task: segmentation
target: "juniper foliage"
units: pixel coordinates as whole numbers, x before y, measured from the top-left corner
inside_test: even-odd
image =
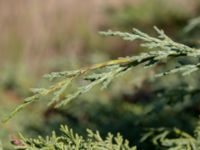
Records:
[[[6,121],[8,120],[19,111],[28,105],[39,100],[43,97],[50,95],[52,95],[53,98],[48,102],[48,106],[59,108],[69,103],[70,101],[87,92],[97,85],[101,85],[103,89],[109,85],[113,79],[126,73],[130,70],[139,65],[143,65],[144,68],[155,67],[158,63],[163,61],[180,57],[194,57],[196,58],[200,56],[200,50],[186,46],[186,45],[175,42],[166,35],[163,30],[161,30],[156,27],[154,27],[159,37],[153,37],[136,29],[133,29],[133,33],[121,32],[118,31],[116,32],[110,30],[106,32],[100,32],[100,34],[107,36],[116,36],[120,37],[125,40],[132,41],[139,40],[142,42],[140,45],[151,51],[144,52],[136,56],[128,57],[121,58],[103,63],[97,64],[87,67],[72,71],[54,72],[43,76],[50,81],[54,81],[50,87],[46,88],[41,88],[31,89],[34,95],[25,99],[24,103],[17,107],[5,120]],[[181,72],[185,75],[187,75],[198,70],[200,66],[197,62],[196,64],[177,64],[178,66],[162,73],[158,73],[157,77],[158,76],[162,76],[174,73]],[[68,91],[72,85],[76,86],[75,90],[69,93]]]
[[[136,147],[130,147],[128,141],[123,139],[121,135],[119,134],[115,137],[111,134],[109,133],[105,139],[103,139],[98,131],[94,132],[88,129],[87,132],[88,134],[86,138],[83,137],[74,132],[74,131],[66,126],[61,126],[61,129],[62,135],[59,136],[58,137],[54,131],[51,136],[47,136],[46,138],[39,137],[35,139],[30,139],[26,138],[21,135],[20,134],[21,140],[20,146],[19,144],[14,147],[18,150],[136,150]]]
[[[167,150],[199,150],[200,148],[200,122],[199,122],[194,132],[194,134],[193,136],[189,134],[188,133],[176,128],[172,129],[161,128],[157,129],[149,129],[149,131],[145,134],[141,140],[143,142],[149,138],[156,146],[161,147]]]
[[[153,37],[137,29],[133,29],[133,33],[114,31],[101,32],[99,33],[105,36],[117,36],[125,40],[132,41],[138,40],[142,41],[139,45],[150,51],[143,52],[138,55],[129,57],[125,57],[103,63],[97,64],[87,67],[72,71],[54,72],[43,76],[53,83],[49,88],[40,88],[32,89],[33,96],[29,97],[8,116],[5,121],[9,119],[19,111],[28,105],[41,99],[47,96],[51,96],[52,98],[48,103],[49,106],[58,108],[64,106],[77,97],[90,91],[94,86],[100,85],[104,89],[117,77],[123,75],[134,68],[139,65],[145,68],[154,68],[161,62],[165,61],[167,62],[181,57],[188,58],[199,58],[200,54],[200,50],[185,45],[174,41],[165,34],[164,31],[154,27],[159,37]],[[65,125],[60,128],[64,135],[58,136],[53,132],[51,137],[44,138],[40,137],[36,139],[30,139],[24,138],[21,134],[22,145],[15,147],[18,149],[72,149],[91,149],[130,150],[137,149],[134,147],[129,147],[128,142],[123,140],[123,139],[119,134],[115,138],[110,133],[104,141],[101,137],[98,132],[94,133],[89,130],[87,139],[75,133]],[[176,150],[182,149],[189,150],[189,149],[193,150],[200,149],[199,139],[200,131],[198,126],[195,131],[195,136],[192,136],[185,132],[178,129],[169,130],[164,128],[157,129],[153,129],[143,136],[142,141],[144,141],[149,138],[153,138],[153,143],[161,147]],[[180,73],[183,75],[189,75],[194,72],[199,70],[200,65],[197,61],[196,63],[187,64],[177,63],[175,67],[161,72],[156,72],[155,77],[160,77],[171,74]],[[72,92],[71,87],[75,87]],[[177,103],[177,109],[178,107],[180,103]],[[171,135],[175,136],[172,139]]]

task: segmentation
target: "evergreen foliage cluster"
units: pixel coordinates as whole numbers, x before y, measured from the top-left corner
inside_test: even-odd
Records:
[[[27,150],[25,149],[33,150],[37,149],[52,150],[56,149],[57,150],[104,150],[102,149],[108,150],[106,149],[113,150],[136,150],[135,146],[134,148],[129,146],[129,142],[127,140],[123,140],[122,136],[119,133],[115,138],[110,132],[104,141],[97,130],[95,133],[88,129],[88,131],[87,129],[88,135],[86,139],[85,139],[81,136],[73,132],[73,130],[68,128],[67,126],[61,126],[61,132],[64,134],[61,136],[56,136],[55,132],[52,133],[52,136],[44,138],[40,137],[36,139],[30,139],[24,138],[21,134],[21,143],[16,144],[16,149],[21,150]]]
[[[28,105],[38,101],[47,96],[51,98],[47,105],[51,108],[58,109],[70,104],[71,101],[88,92],[97,85],[101,85],[102,89],[106,89],[110,83],[120,76],[124,76],[128,71],[132,70],[137,66],[147,69],[154,69],[155,73],[151,78],[158,81],[158,77],[161,77],[172,74],[191,75],[191,73],[199,71],[200,66],[199,59],[200,53],[200,49],[196,48],[192,48],[186,45],[174,41],[165,34],[164,31],[155,27],[155,31],[159,35],[156,37],[151,36],[137,29],[133,29],[132,33],[115,31],[99,32],[105,36],[116,36],[128,41],[134,41],[139,40],[141,45],[145,50],[145,51],[137,55],[121,58],[103,63],[96,64],[91,66],[71,71],[54,72],[43,76],[53,84],[49,87],[45,88],[38,88],[32,89],[33,96],[29,97],[8,116],[4,121],[7,121],[13,117],[16,113],[24,108]],[[50,150],[87,150],[133,150],[140,149],[140,146],[128,146],[135,142],[133,141],[124,140],[120,134],[115,137],[110,133],[104,138],[101,137],[99,132],[94,132],[90,130],[87,130],[87,137],[81,136],[66,126],[61,126],[62,135],[58,135],[54,132],[45,138],[40,137],[32,139],[26,138],[20,133],[19,140],[13,142],[13,144],[16,149],[26,150],[35,150],[39,149]],[[193,134],[174,127],[175,128],[150,128],[141,137],[140,143],[144,144],[150,142],[154,145],[154,149],[185,150],[196,150],[200,149],[200,126],[197,124]],[[200,89],[182,85],[180,89],[177,87],[171,90],[158,91],[154,93],[154,98],[160,99],[160,101],[152,101],[148,104],[151,106],[145,111],[147,116],[155,117],[159,116],[162,109],[167,109],[166,106],[174,105],[169,109],[173,112],[177,112],[181,113],[184,109],[187,109],[199,104],[199,98],[194,96],[199,94]],[[163,62],[166,66],[171,62],[175,62],[169,69],[161,68],[162,69],[157,69]],[[185,29],[188,32],[196,25],[196,20],[190,23]],[[184,62],[180,60],[186,60],[191,59],[194,61],[188,61]]]

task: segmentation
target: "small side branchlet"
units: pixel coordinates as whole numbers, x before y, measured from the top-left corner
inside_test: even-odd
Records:
[[[194,132],[194,134],[193,136],[189,134],[188,133],[176,128],[172,129],[161,128],[155,129],[149,129],[149,131],[142,137],[141,142],[143,142],[150,139],[154,145],[159,146],[160,146],[165,149],[170,150],[196,150],[200,149],[200,124],[199,122]]]

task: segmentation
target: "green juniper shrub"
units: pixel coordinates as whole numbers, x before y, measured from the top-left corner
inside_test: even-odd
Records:
[[[153,75],[149,77],[148,82],[155,86],[153,91],[146,90],[148,97],[140,97],[138,91],[138,97],[135,98],[131,95],[124,97],[127,101],[110,102],[110,106],[106,109],[97,103],[96,111],[99,118],[103,116],[101,112],[105,113],[103,120],[99,119],[99,130],[104,121],[110,119],[108,114],[114,112],[113,117],[122,119],[118,122],[114,119],[110,127],[114,129],[118,129],[124,135],[133,131],[133,136],[128,137],[128,140],[124,140],[120,134],[114,136],[110,133],[101,137],[99,132],[92,132],[90,129],[85,136],[81,136],[66,126],[61,126],[61,134],[57,134],[53,131],[51,136],[44,138],[40,136],[35,138],[25,138],[21,133],[18,139],[14,140],[13,144],[16,149],[25,149],[29,150],[42,149],[70,149],[75,150],[82,149],[101,150],[99,149],[112,150],[130,150],[143,149],[195,150],[200,149],[199,136],[199,124],[197,126],[199,110],[199,88],[196,86],[191,86],[189,81],[182,81],[182,76],[192,78],[198,72],[200,65],[198,59],[200,55],[200,50],[174,41],[165,34],[164,31],[154,27],[159,37],[153,37],[137,29],[133,29],[132,33],[115,31],[100,32],[100,34],[107,36],[116,36],[128,41],[134,41],[139,40],[141,46],[148,50],[135,56],[125,57],[103,63],[96,64],[91,66],[71,71],[54,72],[43,76],[53,84],[46,88],[38,88],[32,89],[33,95],[25,99],[23,103],[13,110],[9,116],[3,121],[5,122],[12,118],[15,114],[34,102],[40,102],[44,97],[48,97],[47,107],[54,111],[65,116],[72,116],[70,120],[77,119],[76,113],[70,113],[70,110],[61,112],[67,107],[73,109],[77,98],[90,91],[95,87],[100,85],[102,89],[108,88],[112,81],[124,76],[138,67],[151,70],[153,71]],[[164,86],[160,88],[155,87],[160,83],[155,83],[162,78],[167,78],[168,75],[174,75],[177,83],[176,87]],[[86,107],[79,102],[79,110],[86,113],[88,117],[93,119],[92,112],[86,111],[90,104]],[[198,76],[194,78],[196,84],[198,85]],[[112,109],[115,111],[102,111],[102,109],[108,110]],[[122,110],[118,110],[117,107],[122,107]],[[103,128],[109,125],[104,124]],[[86,121],[85,126],[89,125]],[[137,146],[128,146],[135,144]],[[195,130],[193,135],[193,129]]]

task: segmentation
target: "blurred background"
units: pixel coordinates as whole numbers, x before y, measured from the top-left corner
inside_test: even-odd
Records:
[[[22,102],[24,98],[30,95],[29,89],[33,87],[37,87],[50,84],[42,78],[43,74],[55,71],[59,71],[75,69],[95,63],[101,62],[120,57],[133,55],[146,50],[138,47],[138,42],[133,43],[124,41],[117,38],[106,38],[99,35],[99,31],[111,29],[131,32],[133,27],[137,28],[152,35],[156,35],[153,29],[154,25],[165,30],[165,31],[173,40],[185,43],[191,46],[199,46],[198,36],[197,32],[188,34],[184,34],[184,28],[192,18],[198,17],[200,10],[200,2],[197,0],[190,0],[189,5],[187,0],[89,0],[85,1],[77,0],[50,0],[46,1],[36,0],[0,0],[0,117],[2,119],[7,114],[16,106]],[[153,92],[158,89],[160,90],[162,86],[169,86],[172,82],[177,85],[180,83],[174,83],[173,77],[161,81],[152,87],[151,83],[146,80],[153,71],[149,70],[145,73],[143,69],[136,68],[136,73],[128,75],[117,80],[108,90],[100,91],[98,88],[81,97],[65,108],[60,110],[51,110],[47,108],[45,100],[38,104],[35,104],[27,108],[0,129],[0,139],[6,149],[10,148],[10,141],[19,132],[31,137],[49,134],[51,130],[58,130],[60,124],[67,124],[78,132],[84,134],[87,127],[99,131],[104,135],[109,131],[113,133],[120,132],[126,138],[135,144],[139,144],[139,139],[143,127],[164,125],[169,126],[177,126],[185,129],[189,132],[193,130],[194,120],[198,118],[196,115],[181,118],[180,111],[170,115],[165,112],[170,110],[164,109],[160,116],[161,120],[153,118],[155,112],[144,118],[154,105],[153,99],[158,99]],[[195,80],[188,79],[190,83],[197,84]],[[167,114],[170,120],[164,120]],[[175,119],[178,114],[181,120]],[[163,103],[159,104],[164,107]],[[189,123],[186,121],[190,119]]]

